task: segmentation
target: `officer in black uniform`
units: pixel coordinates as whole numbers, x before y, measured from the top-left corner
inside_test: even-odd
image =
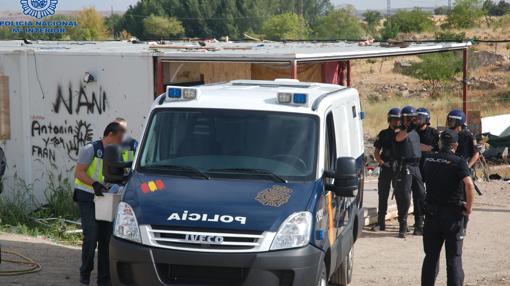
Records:
[[[421,286],[434,286],[439,268],[439,258],[443,244],[445,244],[447,267],[447,286],[462,286],[464,281],[464,273],[462,267],[462,246],[468,217],[471,213],[474,197],[474,187],[467,163],[455,154],[458,144],[458,134],[451,130],[447,130],[442,133],[440,142],[441,148],[439,152],[427,155],[424,164],[424,179],[427,187],[426,204],[426,217],[423,236],[423,240],[425,256],[422,269]]]
[[[375,149],[374,153],[374,157],[379,164],[380,168],[380,172],[378,180],[378,224],[372,229],[374,230],[385,231],[385,221],[388,205],[388,200],[391,186],[394,185],[394,176],[396,167],[395,146],[395,135],[401,123],[401,112],[400,108],[391,108],[387,115],[387,120],[389,124],[388,128],[381,130],[374,144]]]
[[[0,193],[2,193],[3,189],[2,179],[6,169],[6,160],[4,152],[2,148],[0,146]]]
[[[419,167],[421,156],[421,149],[420,138],[416,130],[417,128],[416,119],[417,113],[415,108],[411,106],[407,106],[402,109],[401,115],[402,117],[402,125],[401,129],[397,134],[395,138],[398,162],[396,180],[396,187],[395,194],[398,212],[399,230],[399,237],[404,239],[407,231],[407,218],[410,205],[410,200],[411,190],[413,193],[413,197],[415,224],[414,234],[420,235],[423,229],[423,225],[425,190]]]
[[[420,137],[421,148],[422,154],[422,158],[420,164],[420,171],[423,172],[423,163],[425,155],[431,152],[437,152],[439,149],[439,133],[436,128],[430,127],[430,117],[431,119],[430,113],[428,109],[422,107],[417,109],[417,123],[419,127],[417,131]]]
[[[469,169],[473,167],[480,158],[480,153],[477,147],[476,139],[472,133],[469,129],[466,124],[466,116],[461,110],[455,109],[448,113],[447,120],[447,124],[450,129],[457,133],[459,138],[458,147],[455,153],[462,158],[468,162]]]

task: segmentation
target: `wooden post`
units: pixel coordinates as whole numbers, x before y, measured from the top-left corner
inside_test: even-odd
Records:
[[[298,79],[298,64],[296,60],[294,60],[290,62],[290,78],[293,79]]]
[[[352,83],[351,78],[351,62],[349,59],[347,62],[346,60],[347,70],[347,86],[350,87],[351,87]]]
[[[160,58],[156,57],[154,63],[155,61],[154,86],[155,97],[157,97],[163,93],[165,92],[164,83],[164,68],[162,60]]]
[[[468,50],[467,48],[463,50],[463,110],[466,116],[466,122],[468,119]]]

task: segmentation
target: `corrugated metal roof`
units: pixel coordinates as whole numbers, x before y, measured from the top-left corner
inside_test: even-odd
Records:
[[[27,45],[20,41],[0,41],[0,53],[6,53],[23,50],[27,50],[43,54],[80,54],[84,55],[95,54],[148,55],[159,56],[166,60],[181,61],[234,61],[257,62],[286,62],[295,60],[302,61],[319,61],[366,58],[407,55],[464,49],[472,44],[470,43],[412,43],[403,47],[396,46],[384,47],[377,43],[370,46],[361,46],[357,43],[347,42],[230,42],[202,42],[203,47],[197,42],[167,42],[163,45],[152,43],[141,43],[135,44],[128,42],[36,42]]]

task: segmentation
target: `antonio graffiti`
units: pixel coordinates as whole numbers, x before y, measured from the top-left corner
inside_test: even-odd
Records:
[[[77,161],[79,149],[87,143],[93,141],[93,131],[90,123],[83,120],[77,120],[74,124],[70,124],[65,120],[63,125],[55,124],[48,122],[42,122],[38,120],[33,120],[32,123],[31,133],[32,137],[40,139],[41,144],[32,144],[32,155],[41,159],[47,159],[55,163],[56,152],[63,150],[72,161]]]

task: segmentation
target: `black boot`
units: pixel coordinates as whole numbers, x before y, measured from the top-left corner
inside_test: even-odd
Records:
[[[372,231],[385,231],[386,229],[385,220],[385,216],[383,216],[379,215],[378,219],[378,223],[372,229]]]
[[[399,232],[398,237],[401,238],[405,238],[406,236],[406,232],[408,228],[407,227],[407,223],[400,223],[399,228]]]
[[[423,217],[416,217],[415,226],[413,234],[418,236],[422,236],[423,235],[423,231],[424,219]]]
[[[90,283],[90,274],[80,274],[80,284],[83,285],[89,285]]]

